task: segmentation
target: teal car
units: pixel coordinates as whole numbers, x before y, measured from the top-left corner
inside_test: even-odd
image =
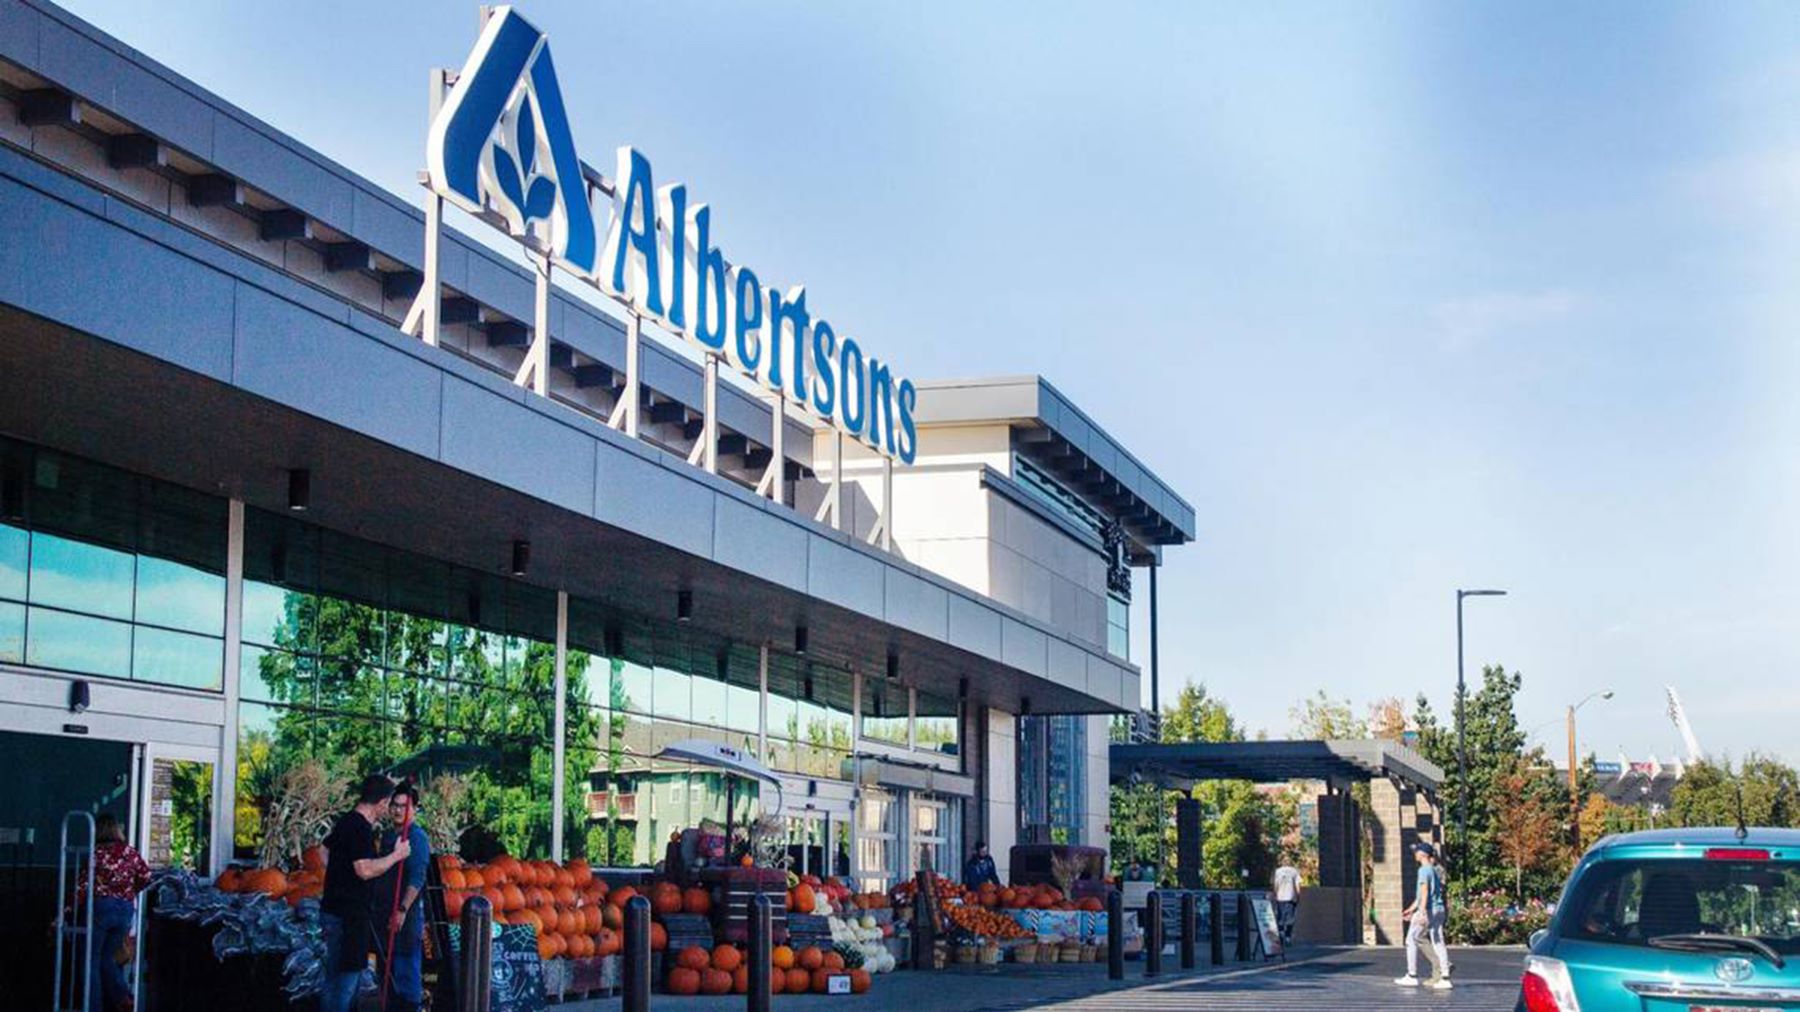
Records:
[[[1764,1012],[1800,1009],[1800,829],[1686,829],[1634,833],[1606,838],[1593,846],[1573,871],[1548,928],[1533,935],[1524,970],[1518,1007],[1526,1012]]]

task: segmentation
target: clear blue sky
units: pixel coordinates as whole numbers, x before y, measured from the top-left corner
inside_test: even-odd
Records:
[[[1582,743],[1605,758],[1677,751],[1660,687],[1676,684],[1708,749],[1800,756],[1800,293],[1800,7],[1776,4],[841,4],[770,1],[756,4],[533,3],[520,9],[550,34],[581,149],[599,165],[628,142],[714,207],[727,249],[782,284],[806,282],[816,308],[918,377],[1038,372],[1048,377],[1196,505],[1200,539],[1168,554],[1162,581],[1165,697],[1184,680],[1202,680],[1247,722],[1283,735],[1292,701],[1319,688],[1356,702],[1427,690],[1443,712],[1454,677],[1454,588],[1504,586],[1513,596],[1469,604],[1470,670],[1494,660],[1525,672],[1520,714],[1561,754],[1561,706],[1596,689],[1619,693],[1583,710]],[[417,199],[427,68],[460,65],[476,32],[475,6],[456,3],[157,3],[69,0],[72,10],[367,176]]]

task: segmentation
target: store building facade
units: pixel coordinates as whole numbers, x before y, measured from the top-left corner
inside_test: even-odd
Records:
[[[1042,380],[918,385],[910,463],[735,380],[621,301],[552,284],[51,5],[0,0],[0,757],[10,768],[0,835],[26,865],[54,863],[56,822],[70,808],[112,809],[162,858],[212,869],[259,846],[259,812],[283,770],[315,757],[345,777],[373,768],[462,774],[475,821],[511,852],[645,866],[674,829],[725,816],[728,793],[717,775],[656,760],[665,744],[696,737],[738,747],[780,773],[782,790],[755,800],[787,824],[800,863],[883,885],[924,865],[954,870],[972,840],[1056,839],[1105,846],[1106,720],[1140,708],[1140,670],[1128,657],[1129,576],[1193,535],[1193,510]],[[425,341],[411,318],[433,276],[441,287]]]

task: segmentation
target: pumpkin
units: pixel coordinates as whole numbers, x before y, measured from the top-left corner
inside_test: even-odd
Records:
[[[803,882],[791,889],[788,907],[789,911],[802,914],[812,914],[816,907],[816,898],[813,888]]]
[[[833,975],[834,971],[821,968],[811,972],[810,990],[815,993],[827,993],[829,977]]]
[[[597,934],[602,928],[600,911],[595,907],[589,906],[580,909],[583,932],[589,935]]]
[[[580,935],[583,930],[583,924],[581,916],[571,908],[560,908],[556,914],[557,931],[566,935]]]
[[[523,909],[527,906],[523,892],[518,885],[509,884],[499,888],[502,895],[504,908],[509,912]]]
[[[442,871],[442,877],[444,885],[447,889],[463,889],[467,883],[461,869],[450,868]]]
[[[786,945],[778,945],[771,951],[771,962],[774,967],[784,971],[791,968],[795,965],[795,954],[793,949]]]
[[[560,936],[545,934],[539,936],[537,942],[537,948],[541,960],[547,961],[557,955],[557,947],[556,943],[560,941]]]
[[[805,946],[797,952],[796,965],[803,970],[810,971],[819,969],[823,964],[823,954],[817,946]]]
[[[751,855],[745,854],[740,859],[740,866],[746,868],[753,867],[754,861]]]
[[[289,889],[288,877],[278,869],[261,868],[251,871],[242,878],[242,891],[262,893],[278,898],[284,895]]]
[[[852,993],[859,994],[867,992],[871,984],[872,979],[869,971],[859,968],[850,971],[851,987]]]
[[[241,891],[243,884],[243,872],[235,867],[229,867],[220,874],[215,885],[223,892],[234,893]]]
[[[722,943],[713,950],[711,964],[713,968],[729,972],[736,971],[743,963],[742,955],[736,947],[728,943]]]
[[[622,930],[622,910],[617,906],[610,904],[606,904],[601,907],[602,926],[617,931]],[[655,928],[659,926],[653,923],[653,935]]]
[[[733,993],[746,994],[748,990],[748,967],[740,964],[735,970],[731,972]]]
[[[543,921],[535,910],[525,909],[512,913],[509,919],[511,923],[531,926],[538,933],[543,933],[546,927]]]
[[[326,865],[323,847],[317,843],[305,849],[302,856],[302,865],[305,870],[322,873],[325,869]]]
[[[810,973],[804,969],[796,967],[785,971],[784,991],[790,993],[804,993],[810,988]]]
[[[677,965],[697,970],[709,968],[712,962],[709,953],[704,949],[698,946],[689,946],[681,950],[677,956]]]
[[[683,907],[683,899],[680,889],[671,883],[665,883],[652,890],[651,901],[653,910],[659,917],[682,912]]]
[[[1086,897],[1077,904],[1077,909],[1086,912],[1103,912],[1103,906],[1100,900],[1094,897]]]
[[[485,878],[483,870],[475,867],[462,868],[463,879],[465,888],[478,889],[487,884]]]
[[[702,994],[711,995],[720,995],[729,993],[732,986],[732,975],[724,971],[710,968],[701,972],[701,979],[700,990]]]
[[[845,967],[843,955],[834,949],[826,951],[822,954],[822,968],[829,971],[842,971]]]
[[[666,928],[661,923],[653,922],[650,928],[650,938],[652,951],[657,952],[665,951],[668,944],[668,937]],[[601,932],[606,932],[612,929],[603,927]]]
[[[694,969],[678,966],[670,971],[668,977],[668,989],[673,994],[685,996],[695,995],[699,992],[700,982],[700,972]]]
[[[786,975],[786,971],[778,969],[772,969],[769,975],[769,985],[771,994],[780,994],[785,991]]]
[[[487,885],[482,888],[481,894],[490,905],[491,913],[497,915],[506,910],[506,897],[501,886]]]
[[[568,862],[566,866],[571,876],[573,886],[580,887],[587,885],[594,877],[589,863],[583,858],[575,858]]]
[[[710,892],[704,888],[696,887],[690,887],[681,893],[681,909],[684,913],[703,915],[710,913],[712,904]]]
[[[598,955],[605,956],[617,954],[622,948],[622,937],[616,932],[606,928],[601,928],[596,935],[596,951]],[[662,939],[666,947],[666,933]],[[656,948],[653,938],[653,949]]]
[[[447,889],[444,893],[444,897],[446,913],[449,919],[454,920],[459,918],[467,895],[463,890]]]
[[[622,910],[631,899],[638,895],[637,890],[630,886],[624,886],[612,891],[607,894],[607,902],[614,907]]]

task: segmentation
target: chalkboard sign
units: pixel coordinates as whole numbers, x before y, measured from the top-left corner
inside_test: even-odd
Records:
[[[542,1012],[546,1005],[543,966],[538,954],[535,930],[528,925],[496,925],[492,948],[492,983],[490,1012]],[[450,926],[451,952],[461,957],[461,924],[454,923]]]
[[[1282,936],[1273,903],[1265,896],[1254,896],[1250,899],[1259,944],[1265,958],[1273,958],[1279,956],[1285,960],[1285,955],[1282,945]]]

